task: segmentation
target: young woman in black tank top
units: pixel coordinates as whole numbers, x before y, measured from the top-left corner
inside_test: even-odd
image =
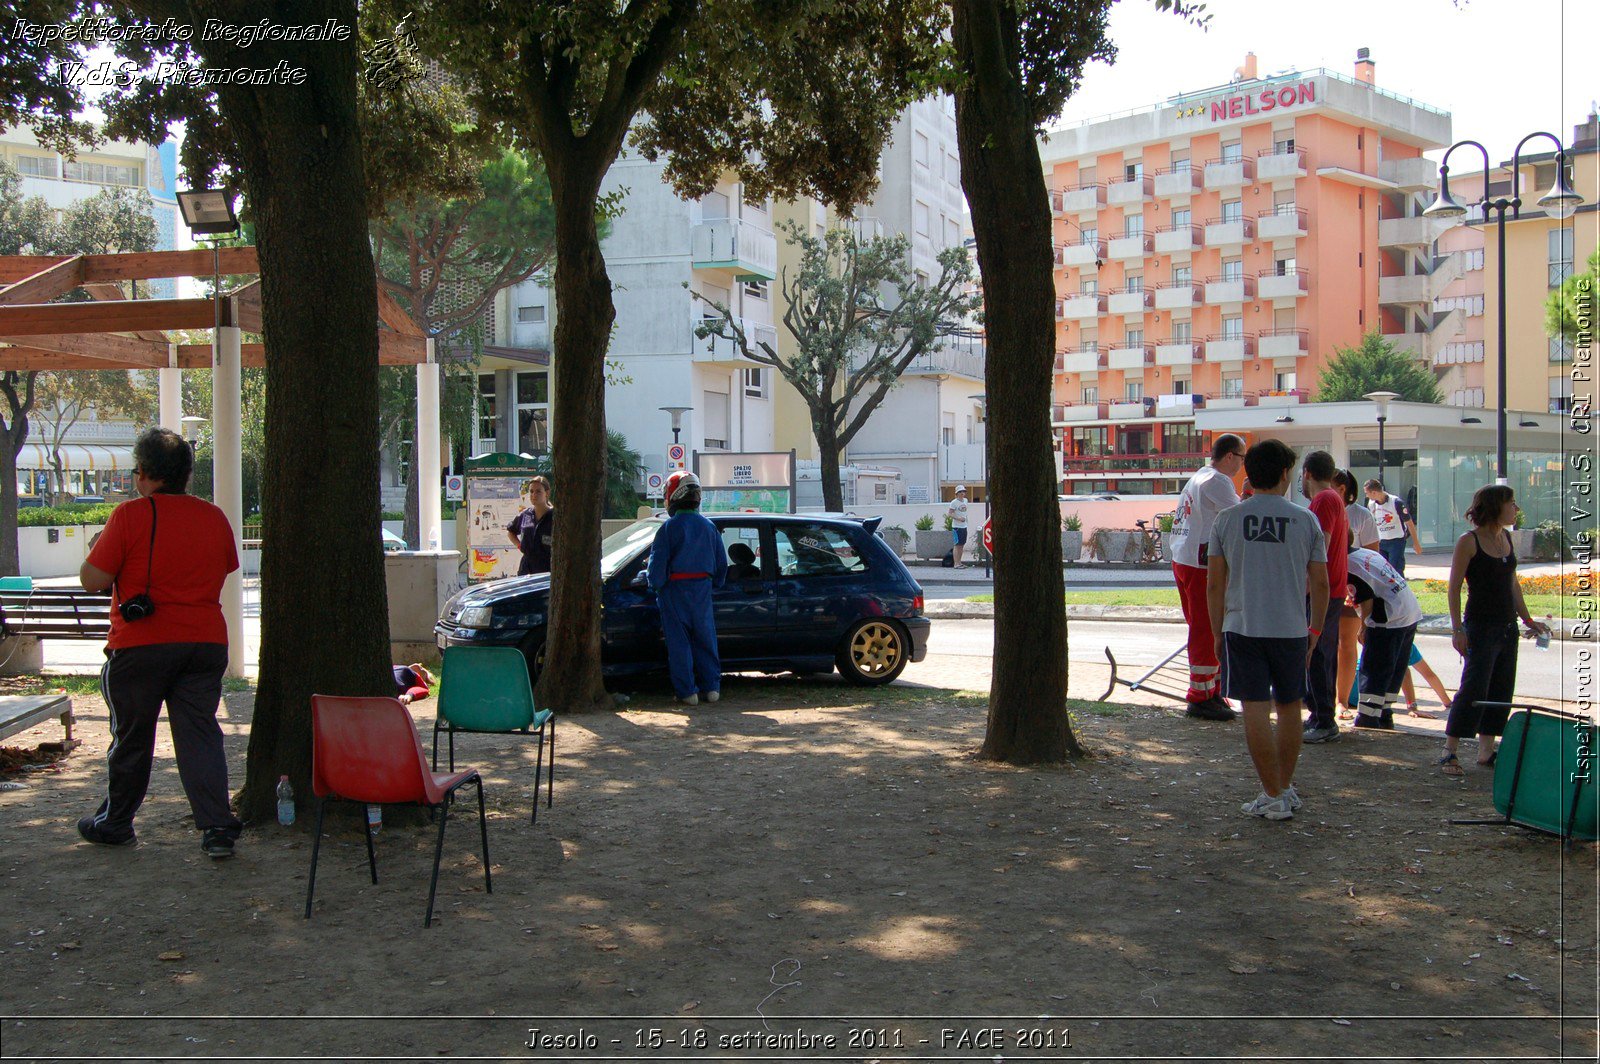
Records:
[[[1517,618],[1535,632],[1546,629],[1529,615],[1516,574],[1517,560],[1506,528],[1514,522],[1517,508],[1511,488],[1496,484],[1478,489],[1465,516],[1475,527],[1457,540],[1447,588],[1454,647],[1464,659],[1460,685],[1451,705],[1446,728],[1445,751],[1437,763],[1447,775],[1462,776],[1456,753],[1459,739],[1477,732],[1479,743],[1477,762],[1482,768],[1494,765],[1497,737],[1503,732],[1509,712],[1507,708],[1481,708],[1480,701],[1510,703],[1514,693],[1518,645]],[[1466,611],[1463,619],[1461,593],[1463,581],[1467,591]]]

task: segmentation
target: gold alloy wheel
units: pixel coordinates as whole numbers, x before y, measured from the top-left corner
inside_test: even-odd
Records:
[[[901,638],[894,625],[881,621],[872,621],[863,624],[857,629],[851,641],[849,652],[852,665],[859,674],[866,678],[875,678],[891,673],[900,665],[904,652]]]

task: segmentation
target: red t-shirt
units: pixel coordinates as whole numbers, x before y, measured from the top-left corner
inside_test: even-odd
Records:
[[[1330,488],[1322,490],[1311,500],[1310,507],[1327,537],[1327,567],[1330,599],[1343,602],[1347,593],[1348,575],[1348,553],[1350,538],[1348,516],[1342,494]]]
[[[220,591],[227,575],[240,567],[233,532],[222,510],[212,504],[188,494],[161,493],[123,503],[114,510],[87,563],[115,577],[108,644],[113,649],[164,643],[228,643],[228,634],[220,603]],[[157,609],[150,617],[131,623],[123,620],[118,607],[123,600],[148,592]],[[150,550],[153,518],[155,527],[154,553]]]

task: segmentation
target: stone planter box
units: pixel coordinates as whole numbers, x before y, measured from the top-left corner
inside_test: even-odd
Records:
[[[1101,529],[1096,532],[1091,540],[1091,548],[1095,556],[1106,562],[1126,562],[1135,563],[1141,560],[1143,533],[1138,530]]]
[[[892,550],[899,556],[905,555],[911,544],[911,535],[901,528],[884,528],[879,530],[882,537]]]
[[[1163,561],[1171,564],[1174,560],[1170,531],[1162,534],[1161,539],[1161,553]]]
[[[1060,534],[1060,539],[1063,562],[1076,562],[1081,559],[1083,551],[1083,534],[1081,530],[1072,531],[1064,530]]]
[[[917,558],[925,560],[939,560],[953,550],[954,542],[953,532],[946,530],[918,530],[914,533],[915,539],[915,551]]]

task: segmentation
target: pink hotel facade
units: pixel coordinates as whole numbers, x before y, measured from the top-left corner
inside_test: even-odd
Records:
[[[1053,421],[1063,456],[1064,492],[1173,493],[1204,460],[1210,438],[1195,428],[1194,410],[1298,405],[1306,400],[1331,352],[1376,328],[1431,366],[1445,357],[1446,344],[1463,331],[1464,315],[1434,305],[1459,288],[1460,256],[1435,254],[1442,227],[1421,216],[1435,189],[1437,166],[1420,153],[1451,143],[1450,115],[1375,87],[1373,64],[1362,49],[1352,78],[1321,70],[1260,77],[1252,54],[1230,84],[1177,97],[1145,109],[1052,132],[1040,143],[1056,226],[1057,349]]]

